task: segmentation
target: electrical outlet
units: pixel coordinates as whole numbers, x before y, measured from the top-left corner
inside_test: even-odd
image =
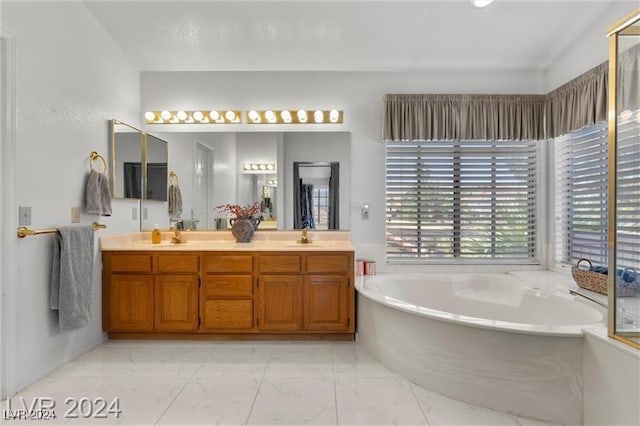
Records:
[[[148,208],[144,207],[142,210],[143,216],[143,220],[148,220]]]
[[[71,223],[79,223],[80,221],[80,208],[78,207],[72,207],[71,210]]]
[[[137,221],[139,219],[138,216],[138,208],[136,207],[132,207],[131,210],[131,219],[135,221]]]
[[[24,226],[26,226],[31,225],[31,207],[19,206],[19,225]]]

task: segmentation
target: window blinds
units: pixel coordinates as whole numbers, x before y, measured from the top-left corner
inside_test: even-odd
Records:
[[[386,142],[386,250],[388,263],[401,263],[468,259],[472,261],[494,260],[535,261],[536,250],[537,150],[535,141],[450,141]]]
[[[588,258],[593,264],[607,265],[607,242],[608,214],[607,205],[608,183],[608,131],[606,123],[600,123],[571,133],[556,139],[556,261],[573,264],[582,258]],[[637,111],[623,115],[618,124],[617,175],[617,266],[640,268],[640,117]]]
[[[640,271],[640,110],[622,113],[618,122],[617,141],[617,233],[617,267],[632,267]]]
[[[557,138],[555,142],[556,156],[556,186],[555,190],[556,228],[556,256],[558,261],[574,264],[581,258],[587,258],[594,264],[607,265],[607,234],[608,150],[607,127],[606,123],[599,123]]]

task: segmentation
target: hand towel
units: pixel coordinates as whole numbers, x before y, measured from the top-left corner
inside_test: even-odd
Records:
[[[169,215],[174,218],[180,217],[182,210],[182,197],[180,188],[178,184],[172,184],[169,186],[168,197],[168,207]]]
[[[94,231],[92,226],[61,227],[54,238],[50,288],[50,309],[58,311],[59,325],[63,331],[70,330],[84,326],[89,320],[91,316],[91,299],[93,279],[94,243]]]
[[[91,169],[87,178],[85,192],[85,211],[89,214],[97,214],[105,216],[110,216],[112,212],[111,205],[111,198],[109,182],[106,175]]]

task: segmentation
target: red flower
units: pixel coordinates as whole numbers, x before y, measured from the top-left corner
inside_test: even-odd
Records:
[[[234,218],[251,218],[261,213],[261,205],[259,201],[254,203],[243,206],[236,204],[227,204],[216,206],[215,209],[216,210]]]

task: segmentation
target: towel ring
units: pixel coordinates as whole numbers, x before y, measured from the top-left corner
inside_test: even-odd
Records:
[[[175,184],[179,184],[179,180],[177,174],[173,171],[172,170],[169,174],[170,181],[173,180],[175,181]]]
[[[96,151],[92,151],[90,154],[90,159],[89,161],[90,169],[93,170],[93,161],[95,161],[99,159],[102,163],[102,173],[105,173],[107,169],[107,165],[105,159]]]

